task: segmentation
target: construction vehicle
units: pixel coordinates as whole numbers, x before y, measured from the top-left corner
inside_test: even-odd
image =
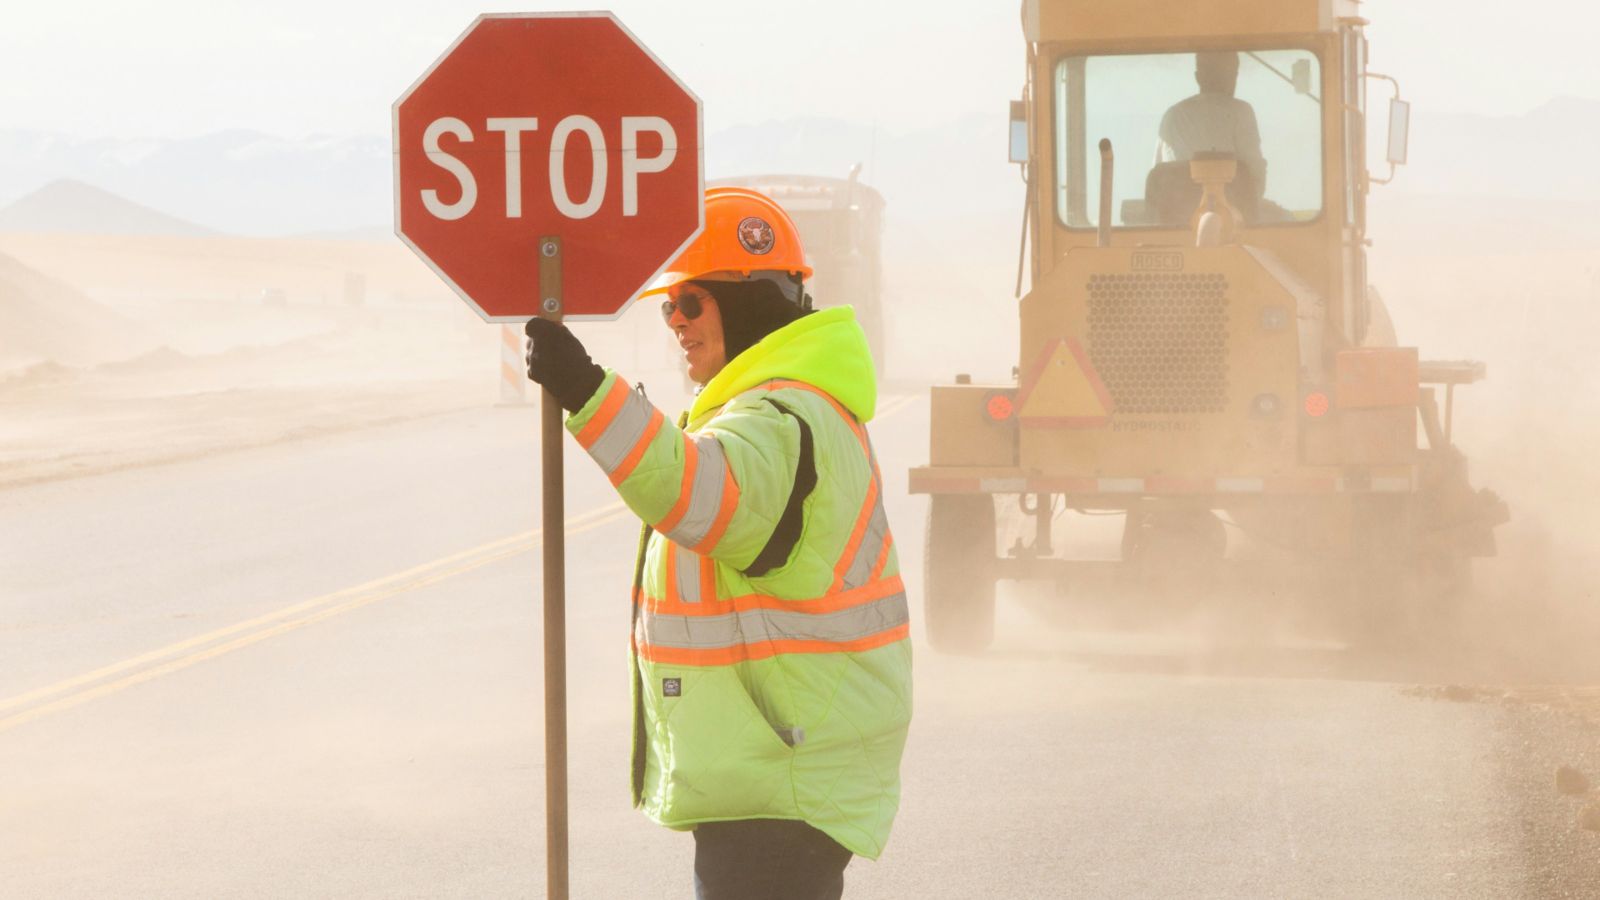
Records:
[[[884,370],[886,355],[882,293],[881,243],[884,201],[880,193],[859,180],[862,165],[856,164],[845,178],[807,175],[769,174],[715,180],[708,184],[751,188],[770,196],[787,211],[799,229],[808,260],[815,273],[807,289],[820,306],[852,305],[867,338],[880,375]]]
[[[1465,457],[1451,444],[1454,390],[1485,376],[1480,363],[1421,361],[1415,348],[1399,346],[1380,297],[1367,284],[1367,195],[1405,161],[1408,111],[1394,79],[1367,70],[1367,38],[1358,0],[1025,0],[1026,78],[1023,100],[1012,103],[1012,161],[1022,166],[1027,186],[1024,234],[1033,277],[1020,302],[1019,354],[1012,384],[957,383],[932,388],[930,463],[910,471],[910,491],[929,495],[924,620],[935,648],[975,652],[992,642],[996,580],[1034,578],[1124,587],[1169,577],[1166,588],[1190,589],[1211,570],[1235,571],[1229,545],[1252,538],[1273,549],[1261,565],[1297,574],[1312,595],[1361,609],[1359,619],[1377,630],[1417,627],[1425,611],[1460,594],[1474,557],[1494,554],[1493,528],[1508,517],[1499,498],[1469,486]],[[1116,558],[1085,559],[1057,537],[1077,514],[1121,516]],[[1392,86],[1387,177],[1373,177],[1368,168],[1368,84]],[[1009,546],[998,534],[997,510],[1021,524]]]

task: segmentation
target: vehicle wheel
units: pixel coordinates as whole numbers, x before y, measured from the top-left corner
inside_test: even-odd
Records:
[[[1409,498],[1368,498],[1357,505],[1352,557],[1343,565],[1350,636],[1359,644],[1397,649],[1410,649],[1447,641],[1454,630],[1471,585],[1470,560],[1454,548],[1428,547],[1418,534],[1415,510]]]
[[[925,619],[928,638],[933,647],[941,652],[972,653],[986,649],[992,642],[994,633],[996,564],[994,501],[989,495],[935,495],[930,498],[925,547],[924,566]]]

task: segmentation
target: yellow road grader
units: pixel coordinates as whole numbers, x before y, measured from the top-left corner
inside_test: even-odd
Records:
[[[1024,169],[1031,287],[1020,299],[1019,353],[1012,384],[975,384],[965,377],[932,389],[930,462],[910,471],[911,492],[931,495],[926,545],[926,628],[937,649],[973,652],[992,642],[996,580],[1048,579],[1133,585],[1170,573],[1223,568],[1233,532],[1275,548],[1274,560],[1322,597],[1347,605],[1379,630],[1400,628],[1461,593],[1474,557],[1494,554],[1493,530],[1507,515],[1498,497],[1470,486],[1465,458],[1451,443],[1454,389],[1484,377],[1479,363],[1426,361],[1398,342],[1380,296],[1368,285],[1367,195],[1405,161],[1409,111],[1394,80],[1367,69],[1367,23],[1356,0],[1025,0],[1026,83],[1023,99],[1012,104],[1012,160]],[[1075,557],[1063,516],[1120,515],[1123,526],[1116,559]],[[1368,87],[1390,94],[1386,177],[1368,171]],[[998,534],[996,509],[1025,524],[1008,547]]]

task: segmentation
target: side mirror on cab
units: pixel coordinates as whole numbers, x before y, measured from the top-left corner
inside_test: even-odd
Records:
[[[1291,80],[1294,91],[1301,95],[1310,95],[1313,89],[1311,63],[1309,59],[1300,58],[1293,61],[1291,72]]]
[[[1394,180],[1398,166],[1406,163],[1408,154],[1410,103],[1401,99],[1399,82],[1390,76],[1374,72],[1367,71],[1365,77],[1389,82],[1394,92],[1390,102],[1386,159],[1390,166],[1389,177],[1381,179],[1368,176],[1370,182],[1378,184],[1388,184]]]
[[[1009,162],[1025,165],[1029,160],[1028,135],[1026,105],[1025,101],[1010,101],[1009,137]]]
[[[1387,161],[1393,166],[1406,164],[1408,152],[1410,104],[1396,97],[1390,102],[1388,139],[1387,146]]]

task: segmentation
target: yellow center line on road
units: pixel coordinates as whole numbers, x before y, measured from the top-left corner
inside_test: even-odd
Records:
[[[540,538],[539,529],[504,538],[350,588],[343,589],[163,647],[0,702],[0,711],[24,707],[63,693],[58,699],[0,718],[0,732],[183,669],[209,659],[388,598],[437,583],[530,550]],[[568,535],[580,534],[631,514],[620,502],[573,517],[564,532]],[[126,672],[132,672],[109,682],[104,680]]]
[[[426,587],[531,549],[540,537],[537,529],[493,541],[393,574],[292,605],[144,653],[1,701],[0,712],[20,710],[0,719],[0,732],[160,677],[393,596]],[[572,517],[568,522],[567,535],[581,533],[624,517],[629,511],[619,502]],[[920,398],[916,393],[895,398],[875,418],[880,421],[898,413]]]

